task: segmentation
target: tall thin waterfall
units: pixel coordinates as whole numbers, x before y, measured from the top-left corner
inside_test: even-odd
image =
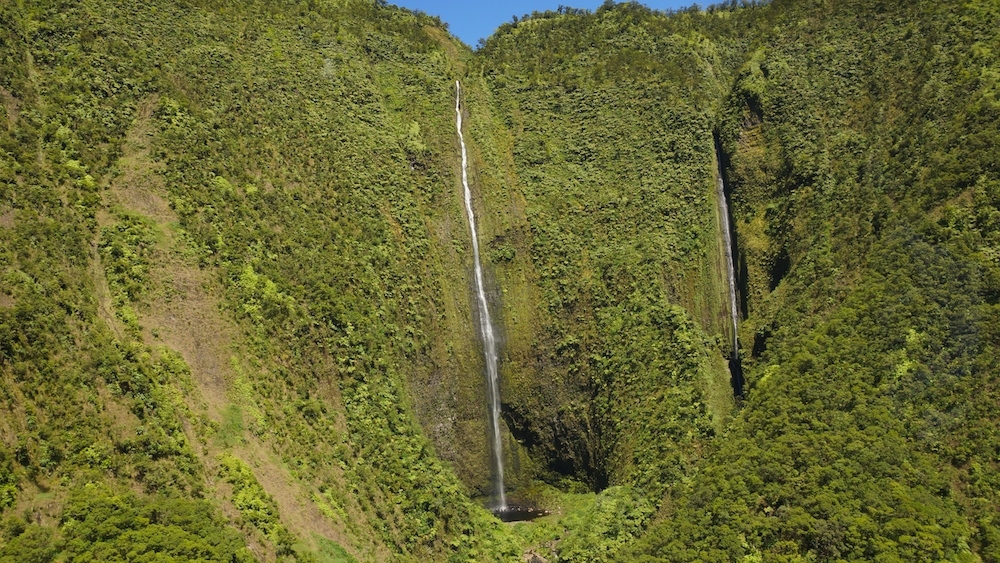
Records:
[[[468,159],[462,131],[461,94],[461,84],[456,80],[456,127],[461,147],[462,165],[462,180],[464,191],[464,201],[471,234],[474,262],[475,281],[479,313],[479,328],[482,341],[489,388],[489,407],[491,418],[493,471],[494,475],[494,490],[497,503],[495,509],[502,511],[507,509],[504,482],[504,470],[500,426],[500,394],[497,345],[485,291],[476,224],[467,172]]]
[[[738,323],[739,319],[739,312],[737,298],[736,275],[733,254],[732,232],[729,220],[729,213],[723,176],[723,170],[720,152],[717,147],[717,154],[718,170],[716,182],[718,203],[719,201],[720,224],[724,239],[727,271],[728,275],[728,287],[730,311],[732,326],[732,355],[730,361],[732,370],[739,369]],[[734,387],[738,395],[742,393],[742,374],[733,373]]]

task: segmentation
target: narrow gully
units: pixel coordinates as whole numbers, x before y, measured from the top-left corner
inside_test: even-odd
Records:
[[[717,165],[716,178],[717,199],[719,207],[720,225],[724,242],[728,283],[728,298],[732,332],[731,351],[728,360],[734,396],[738,399],[742,399],[744,392],[744,382],[741,362],[739,352],[739,339],[738,334],[740,310],[737,295],[737,275],[734,258],[734,245],[735,233],[733,232],[728,202],[728,194],[726,188],[724,176],[723,154],[719,138],[715,136],[714,141]]]

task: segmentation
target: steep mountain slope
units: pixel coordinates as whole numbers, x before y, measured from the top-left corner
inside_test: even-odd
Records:
[[[523,329],[512,320],[507,325],[532,333],[530,351],[511,346],[504,388],[510,426],[555,470],[578,476],[599,489],[611,484],[640,484],[656,490],[674,479],[701,442],[712,434],[710,415],[725,418],[732,400],[718,396],[711,414],[701,390],[711,384],[727,385],[728,376],[718,364],[718,353],[692,317],[714,324],[723,311],[716,266],[718,250],[713,185],[714,163],[710,98],[721,89],[719,53],[687,18],[668,19],[631,6],[589,15],[550,13],[498,31],[481,50],[481,66],[503,121],[511,129],[514,180],[508,184],[525,199],[525,224],[520,231],[499,233],[500,240],[520,242],[514,256],[528,255],[537,286],[532,323]],[[690,65],[690,73],[681,74],[679,65]]]
[[[752,560],[997,561],[997,435],[996,410],[995,284],[997,264],[993,257],[997,141],[996,53],[984,45],[995,41],[998,10],[988,3],[915,3],[907,6],[774,2],[768,30],[752,45],[727,105],[721,128],[742,252],[747,318],[741,331],[754,356],[745,364],[749,390],[744,409],[699,476],[674,498],[675,507],[632,554],[655,553],[651,560]]]
[[[635,4],[607,4],[593,13],[562,8],[506,24],[475,53],[455,41],[435,18],[361,0],[127,2],[37,0],[0,5],[0,445],[0,561],[199,559],[213,561],[514,561],[533,554],[551,561],[1000,561],[1000,429],[997,424],[998,175],[1000,10],[991,2],[873,2],[801,0],[656,14]],[[455,124],[455,79],[463,82],[461,105],[489,297],[502,339],[503,440],[510,498],[554,511],[538,521],[504,526],[489,514],[490,448]],[[732,352],[715,176],[720,159],[737,236],[745,396],[736,404],[724,358]]]
[[[4,508],[11,507],[3,555],[8,558],[77,556],[97,541],[128,550],[136,535],[151,536],[146,549],[185,558],[157,528],[196,534],[218,551],[200,550],[201,557],[228,561],[230,557],[422,560],[504,553],[503,530],[471,502],[452,472],[445,469],[416,425],[406,385],[444,397],[417,401],[424,410],[461,394],[446,383],[477,369],[465,283],[460,207],[453,196],[452,78],[461,64],[455,48],[433,20],[368,4],[176,3],[38,3],[4,6],[4,137],[3,458]],[[482,402],[470,400],[444,432],[453,443],[479,444]],[[77,515],[81,502],[106,503],[123,524],[97,532]],[[206,503],[214,500],[213,526],[171,520],[173,502]],[[477,447],[466,450],[470,487],[481,481]],[[479,395],[478,377],[462,379],[467,395]],[[242,530],[247,546],[233,540],[226,521]],[[80,496],[94,482],[104,494]],[[140,521],[128,515],[150,510],[156,515]]]

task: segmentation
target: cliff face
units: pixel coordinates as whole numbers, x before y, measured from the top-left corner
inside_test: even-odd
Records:
[[[988,257],[995,231],[991,223],[996,167],[985,154],[996,149],[995,54],[982,51],[977,42],[997,20],[997,9],[981,4],[917,4],[905,6],[776,2],[758,13],[765,32],[751,42],[721,111],[720,130],[738,235],[746,320],[741,325],[748,398],[728,436],[702,465],[704,469],[676,498],[674,510],[631,552],[673,561],[749,558],[840,560],[926,560],[941,556],[957,560],[997,560],[996,528],[980,510],[996,506],[996,490],[982,481],[997,468],[988,458],[995,449],[995,425],[978,410],[993,401],[993,291],[996,263]],[[929,544],[917,545],[911,540],[926,532]]]
[[[542,13],[503,27],[473,54],[431,17],[366,2],[87,2],[36,2],[0,6],[0,378],[0,559],[124,558],[136,542],[177,559],[345,561],[512,560],[529,549],[552,560],[998,560],[996,356],[998,138],[998,9],[988,2],[896,4],[796,2],[658,14],[632,4]],[[486,385],[474,318],[471,243],[463,205],[454,110],[454,80],[462,80],[464,131],[488,297],[501,341],[503,451],[512,503],[540,504],[556,513],[533,524],[502,526],[482,508],[491,490]],[[737,409],[724,359],[731,343],[725,265],[715,186],[718,163],[726,177],[735,229],[746,397]]]
[[[522,198],[524,223],[513,232],[498,232],[499,245],[508,245],[526,266],[502,260],[496,268],[518,288],[518,277],[532,283],[533,289],[505,291],[509,301],[531,301],[532,312],[527,317],[513,304],[504,318],[511,341],[504,373],[508,421],[548,478],[569,475],[599,489],[611,484],[663,486],[711,433],[711,415],[724,420],[733,402],[717,389],[728,382],[715,363],[716,347],[706,334],[724,326],[723,272],[719,271],[712,146],[712,99],[721,91],[726,67],[716,46],[699,35],[699,24],[684,18],[672,20],[632,6],[592,14],[550,13],[498,31],[477,54],[479,69],[490,89],[501,124],[509,130],[511,171],[506,187]],[[526,269],[527,275],[507,275],[507,269]]]

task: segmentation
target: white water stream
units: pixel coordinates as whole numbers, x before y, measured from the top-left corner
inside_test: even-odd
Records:
[[[504,484],[504,471],[500,424],[500,394],[497,345],[487,301],[481,264],[478,238],[467,171],[468,162],[466,147],[462,130],[461,95],[461,84],[456,80],[456,127],[461,147],[462,167],[462,182],[464,190],[464,201],[471,234],[474,262],[474,273],[479,313],[479,326],[482,342],[488,382],[489,406],[491,418],[493,471],[494,475],[494,491],[497,504],[494,510],[505,511],[507,507]]]
[[[739,313],[737,299],[736,277],[733,254],[733,249],[731,229],[729,221],[729,214],[723,175],[721,159],[718,164],[718,172],[716,182],[721,228],[724,237],[728,283],[730,312],[732,323],[732,360],[739,360],[738,331]]]

